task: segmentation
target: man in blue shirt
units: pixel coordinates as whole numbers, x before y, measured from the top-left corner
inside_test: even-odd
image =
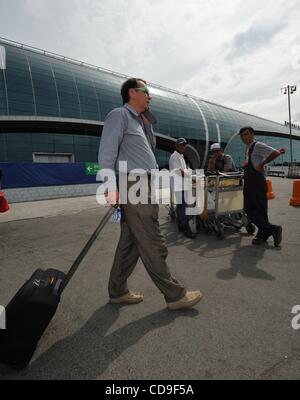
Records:
[[[113,206],[120,201],[121,207],[121,233],[109,279],[109,292],[110,302],[114,304],[124,303],[131,304],[143,301],[143,295],[128,290],[127,280],[133,271],[140,256],[152,280],[165,297],[167,308],[173,310],[192,307],[202,299],[201,291],[187,291],[178,280],[171,276],[166,260],[168,252],[165,242],[160,230],[158,219],[159,205],[151,203],[151,182],[150,175],[152,170],[158,168],[154,154],[155,146],[155,138],[151,124],[147,115],[151,98],[146,82],[141,79],[131,78],[124,82],[121,89],[121,93],[124,106],[111,111],[106,118],[102,134],[99,151],[100,177],[102,169],[110,169],[109,177],[106,173],[110,189],[107,193],[107,202]],[[116,169],[122,175],[130,173],[135,169],[143,170],[147,178],[149,189],[149,195],[147,204],[140,203],[135,204],[127,197],[125,202],[117,189],[115,173]],[[136,182],[128,181],[128,191]]]

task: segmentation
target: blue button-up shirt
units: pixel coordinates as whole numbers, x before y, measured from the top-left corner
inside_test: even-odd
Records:
[[[157,163],[154,155],[155,145],[155,138],[151,124],[144,124],[142,118],[132,106],[127,103],[123,107],[117,108],[111,111],[106,117],[100,143],[98,158],[100,169],[100,178],[102,169],[109,169],[115,171],[124,172],[128,173],[135,169],[142,169],[148,172],[157,168]],[[119,161],[127,161],[127,172],[119,168]]]

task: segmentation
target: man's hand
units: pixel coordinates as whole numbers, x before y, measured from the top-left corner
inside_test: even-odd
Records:
[[[114,206],[119,203],[119,192],[115,191],[116,192],[107,192],[105,195],[107,203],[111,205],[112,206]]]
[[[264,166],[266,165],[278,157],[282,154],[283,154],[287,151],[283,148],[278,149],[280,150],[274,150],[262,163],[258,166],[257,170],[261,172],[264,172]]]
[[[258,171],[262,173],[266,172],[265,171],[265,163],[262,163],[258,165],[257,170]]]
[[[190,177],[192,174],[192,170],[189,168],[185,169],[180,169],[181,175],[183,177]]]

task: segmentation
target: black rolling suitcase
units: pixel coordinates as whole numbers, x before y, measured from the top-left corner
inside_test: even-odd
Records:
[[[55,269],[51,269],[45,270],[37,269],[30,278],[19,290],[6,307],[6,330],[0,330],[0,362],[6,364],[15,369],[21,369],[26,367],[30,361],[40,339],[55,313],[59,303],[63,291],[77,269],[82,260],[113,213],[114,209],[110,208],[73,264],[67,274]]]

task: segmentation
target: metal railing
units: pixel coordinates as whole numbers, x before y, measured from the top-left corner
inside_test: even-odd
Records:
[[[288,171],[287,178],[300,178],[300,166],[298,165],[290,165]]]

